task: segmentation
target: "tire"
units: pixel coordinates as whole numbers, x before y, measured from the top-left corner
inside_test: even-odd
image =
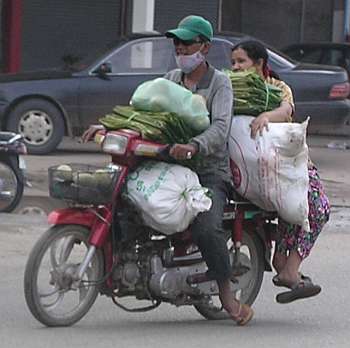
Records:
[[[10,113],[7,120],[7,129],[23,136],[27,147],[28,153],[38,155],[47,154],[55,150],[63,138],[65,130],[64,120],[61,112],[54,104],[42,99],[28,99],[18,104]]]
[[[15,161],[17,161],[17,158],[9,158],[11,157],[4,158],[0,157],[0,212],[12,212],[16,208],[20,201],[23,195],[24,187],[24,182],[23,175],[20,169],[15,167]]]
[[[95,284],[80,284],[77,290],[72,290],[70,284],[71,276],[75,272],[78,266],[82,261],[88,248],[89,230],[83,226],[75,225],[62,225],[52,227],[45,232],[37,242],[31,252],[25,268],[24,283],[24,289],[26,302],[32,314],[38,321],[47,326],[69,326],[80,320],[89,310],[95,301],[99,291],[99,286]],[[83,276],[84,280],[97,283],[102,279],[104,270],[104,261],[102,251],[97,249],[95,254],[86,272]]]
[[[249,265],[251,269],[242,276],[236,277],[238,281],[238,284],[234,284],[234,292],[237,298],[243,303],[252,305],[256,298],[260,290],[262,284],[265,268],[265,263],[262,243],[257,235],[244,232],[243,234],[241,252],[248,256],[242,256],[242,263],[245,265]],[[207,304],[203,304],[195,305],[196,310],[205,318],[209,320],[216,320],[229,319],[229,315],[227,313],[222,307],[218,297],[211,297]],[[235,251],[231,249],[232,243],[229,231],[227,233],[228,247],[233,256]]]

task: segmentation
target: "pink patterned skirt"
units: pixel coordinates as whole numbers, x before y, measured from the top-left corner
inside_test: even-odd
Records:
[[[317,238],[325,224],[329,220],[330,210],[330,206],[328,198],[326,195],[318,174],[317,169],[314,165],[309,165],[309,188],[308,192],[309,212],[310,231],[307,232],[297,225],[293,225],[286,222],[279,218],[277,233],[276,247],[276,251],[286,255],[288,251],[296,250],[302,259],[305,259],[309,254]]]

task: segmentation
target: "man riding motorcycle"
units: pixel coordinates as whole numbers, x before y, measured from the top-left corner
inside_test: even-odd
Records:
[[[206,100],[207,107],[211,123],[208,129],[201,134],[195,137],[187,144],[174,144],[169,151],[170,156],[178,160],[189,159],[199,153],[204,159],[195,170],[199,177],[201,184],[212,191],[212,206],[209,211],[198,215],[191,226],[192,238],[199,248],[208,268],[208,272],[203,276],[203,280],[216,279],[219,289],[219,297],[223,307],[238,325],[246,325],[253,316],[253,310],[247,305],[236,300],[230,288],[232,271],[226,241],[222,233],[222,218],[230,186],[231,174],[229,165],[228,140],[232,114],[232,89],[231,84],[227,76],[210,65],[206,60],[211,44],[210,43],[213,36],[213,30],[210,22],[199,16],[190,15],[181,20],[177,28],[166,32],[166,36],[173,39],[178,69],[168,72],[164,77],[181,85],[195,93],[202,95]],[[83,140],[88,141],[101,126],[91,126],[83,135]]]

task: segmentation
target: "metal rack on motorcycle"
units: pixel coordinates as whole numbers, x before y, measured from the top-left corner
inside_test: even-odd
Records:
[[[95,206],[107,204],[111,202],[114,189],[116,183],[120,172],[117,167],[102,167],[90,165],[70,163],[51,167],[48,169],[49,177],[49,193],[51,197],[67,201],[74,204],[89,205]]]

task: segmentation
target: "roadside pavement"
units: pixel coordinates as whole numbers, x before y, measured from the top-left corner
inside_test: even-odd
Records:
[[[322,181],[325,187],[326,192],[331,202],[332,208],[350,208],[350,136],[309,136],[307,140],[309,148],[310,157],[317,167]]]
[[[349,149],[350,147],[350,135],[348,136],[333,136],[315,135],[311,135],[307,137],[307,142],[309,147],[319,147],[323,148],[340,149]]]

